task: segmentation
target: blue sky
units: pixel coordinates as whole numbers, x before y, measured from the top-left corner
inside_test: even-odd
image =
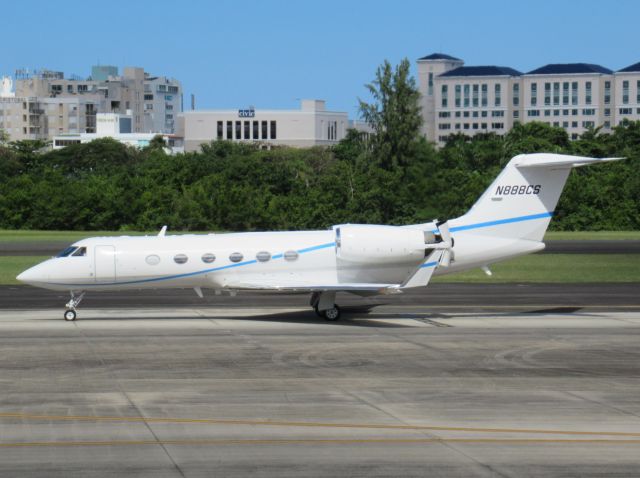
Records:
[[[295,108],[300,98],[326,98],[328,108],[357,114],[357,97],[367,98],[364,84],[372,80],[376,68],[385,58],[395,63],[408,56],[415,70],[415,59],[438,50],[463,59],[467,65],[497,64],[527,71],[547,63],[576,62],[597,63],[616,70],[640,60],[637,23],[640,16],[640,2],[635,0],[591,1],[534,1],[435,1],[263,0],[167,1],[117,0],[64,3],[38,0],[27,2],[11,2],[2,4],[4,46],[0,55],[0,75],[11,74],[18,68],[47,68],[87,76],[93,63],[111,64],[119,66],[142,66],[151,73],[176,77],[183,82],[186,108],[190,93],[196,94],[197,108],[239,108],[253,105],[257,108]]]

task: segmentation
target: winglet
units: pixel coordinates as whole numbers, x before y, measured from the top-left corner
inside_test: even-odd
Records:
[[[159,233],[158,232],[158,237],[164,237],[167,229],[167,225],[164,225],[161,229]]]

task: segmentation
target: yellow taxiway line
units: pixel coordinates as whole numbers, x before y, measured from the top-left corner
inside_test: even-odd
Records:
[[[591,436],[640,437],[640,432],[599,431],[566,430],[544,429],[509,428],[487,428],[419,425],[398,425],[349,423],[313,422],[286,421],[201,418],[149,417],[115,416],[54,415],[26,414],[22,413],[0,413],[0,419],[38,420],[47,421],[83,421],[106,422],[140,422],[153,423],[231,425],[289,427],[331,428],[352,429],[410,430],[457,432],[521,434],[537,434],[552,435]]]
[[[387,439],[379,439],[204,439],[162,440],[124,440],[102,441],[49,441],[0,443],[0,448],[57,447],[80,447],[153,445],[178,446],[214,446],[237,445],[330,445],[359,444],[421,444],[444,443],[491,444],[595,444],[640,445],[640,439],[633,440],[607,439],[510,439],[488,438],[409,438]]]

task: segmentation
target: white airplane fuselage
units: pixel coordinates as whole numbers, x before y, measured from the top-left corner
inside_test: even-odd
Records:
[[[110,290],[156,288],[264,289],[299,289],[320,290],[329,286],[337,288],[343,283],[402,284],[425,260],[424,243],[416,243],[414,248],[391,261],[382,261],[377,258],[367,261],[341,260],[336,239],[336,226],[333,230],[319,231],[294,231],[192,235],[96,237],[77,241],[74,246],[87,248],[83,256],[54,257],[23,273],[19,279],[39,287],[55,290]],[[455,260],[448,268],[436,268],[435,275],[457,272],[479,267],[495,262],[544,249],[543,242],[518,239],[504,239],[480,234],[465,230],[453,234],[455,241]],[[408,232],[409,227],[348,225],[343,227],[362,229],[363,233],[393,230],[400,233]],[[364,250],[362,256],[378,252]],[[384,245],[384,238],[379,242]]]
[[[339,318],[339,309],[334,301],[336,292],[344,291],[364,295],[399,292],[403,289],[426,286],[433,275],[447,274],[490,265],[495,262],[542,250],[545,246],[542,241],[571,168],[614,160],[619,158],[588,158],[555,154],[539,153],[513,157],[466,215],[445,222],[398,226],[344,224],[322,231],[267,232],[166,236],[164,228],[158,236],[130,237],[95,237],[78,241],[59,256],[32,267],[18,276],[18,280],[41,288],[72,291],[64,319],[75,320],[75,309],[82,297],[74,294],[94,290],[112,290],[155,288],[193,288],[201,296],[202,289],[292,291],[311,293],[311,305],[331,321]]]

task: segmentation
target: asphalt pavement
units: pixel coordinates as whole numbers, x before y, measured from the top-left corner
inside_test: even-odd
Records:
[[[640,466],[640,312],[589,311],[528,313],[433,313],[425,306],[408,315],[408,306],[385,305],[366,313],[354,313],[337,323],[327,323],[303,308],[195,307],[143,309],[85,309],[76,323],[63,322],[56,309],[0,311],[0,476],[51,478],[121,476],[152,477],[432,477],[637,477]]]
[[[640,310],[640,283],[535,284],[471,284],[435,283],[426,288],[408,290],[403,294],[365,298],[346,293],[339,293],[336,301],[346,313],[353,311],[359,312],[383,305],[424,308],[430,311],[531,310],[571,310],[602,308],[610,310]],[[115,292],[88,291],[79,308],[105,308],[176,307],[275,308],[287,307],[306,308],[309,302],[309,294],[294,294],[240,291],[237,296],[215,295],[212,291],[204,290],[204,298],[200,299],[192,289],[173,289],[169,290],[131,290]],[[53,308],[62,311],[69,298],[68,293],[44,290],[28,286],[0,286],[0,310],[8,310]]]

